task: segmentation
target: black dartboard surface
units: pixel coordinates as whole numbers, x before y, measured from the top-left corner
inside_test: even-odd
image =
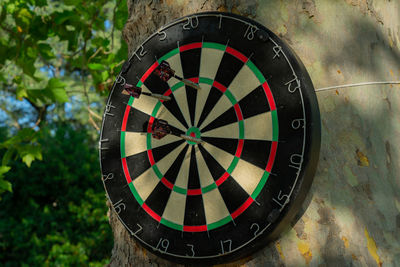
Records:
[[[120,220],[132,236],[143,246],[157,255],[179,263],[196,264],[213,264],[238,259],[256,251],[278,236],[289,224],[301,206],[312,182],[318,160],[320,145],[320,118],[318,105],[313,86],[304,66],[289,47],[270,31],[255,21],[229,13],[209,12],[183,17],[165,26],[149,37],[125,63],[113,86],[105,109],[100,141],[100,159],[104,185],[108,196]],[[157,121],[167,122],[171,131],[160,139],[153,137],[154,126]],[[162,78],[157,71],[166,62],[176,77]],[[127,85],[142,89],[139,98],[126,93]],[[153,97],[148,94],[164,95],[168,100]],[[185,136],[194,137],[196,142],[189,140]],[[190,85],[187,81],[197,84],[199,88]]]

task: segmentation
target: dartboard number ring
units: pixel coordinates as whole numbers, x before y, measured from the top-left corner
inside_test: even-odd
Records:
[[[175,262],[213,264],[237,259],[249,255],[276,237],[290,222],[300,207],[311,184],[317,164],[320,145],[320,122],[318,105],[310,78],[301,62],[289,48],[269,30],[252,20],[227,13],[210,12],[196,14],[179,19],[163,27],[146,40],[125,63],[113,86],[105,109],[100,141],[100,158],[104,185],[110,201],[120,220],[135,239],[151,252]]]

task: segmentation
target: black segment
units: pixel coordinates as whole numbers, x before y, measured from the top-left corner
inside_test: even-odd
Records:
[[[131,108],[129,112],[129,115],[126,127],[126,131],[129,132],[147,132],[148,123],[150,119],[150,115],[147,114],[137,109],[133,108]]]
[[[186,86],[186,94],[188,105],[191,124],[193,126],[195,122],[194,123],[195,116],[197,93],[197,89],[191,88],[193,87]]]
[[[198,122],[197,123],[197,127],[201,127],[202,124],[212,110],[223,94],[221,91],[214,87],[212,87],[210,91],[208,96],[201,114]]]
[[[201,51],[201,48],[187,50],[180,53],[181,62],[183,74],[183,78],[187,79],[191,78],[198,77],[200,69]],[[193,89],[191,90],[195,90],[197,89]]]
[[[215,159],[202,145],[199,145],[199,149],[214,180],[215,181],[217,181],[225,172],[226,171]]]
[[[258,140],[244,140],[243,151],[242,149],[241,159],[242,159],[261,168],[261,169],[265,169],[267,165],[269,157],[271,145],[272,141]]]
[[[183,134],[185,134],[185,132],[169,124],[170,130],[171,128],[171,133],[174,135],[179,136]]]
[[[162,216],[170,195],[171,194],[171,190],[164,185],[163,183],[159,182],[157,185],[146,200],[145,203],[155,212],[160,216]]]
[[[225,138],[220,138],[206,137],[202,137],[202,140],[211,144],[233,155],[235,155],[237,149],[238,141],[237,139]]]
[[[219,186],[219,190],[223,199],[225,204],[231,214],[232,213],[234,212],[248,199],[249,195],[243,189],[232,177],[233,176],[229,176],[226,181]]]
[[[230,108],[218,117],[215,120],[211,122],[200,131],[202,132],[206,132],[211,130],[217,128],[230,124],[237,121],[238,120],[236,115],[234,107],[232,107]]]
[[[181,63],[182,65],[183,75],[185,79],[193,78],[197,78],[199,76],[201,56],[201,48],[197,48],[199,49],[194,49],[185,51],[180,53]],[[193,127],[194,122],[196,106],[197,90],[189,86],[185,86],[186,88],[186,94],[188,105],[190,118],[191,122],[190,122]]]
[[[179,154],[173,163],[172,163],[170,167],[164,175],[164,176],[170,183],[174,184],[179,173],[179,171],[181,167],[186,154],[189,147],[189,145],[186,145]]]
[[[195,151],[195,147],[193,145],[191,149],[190,161],[189,174],[188,185],[188,189],[199,189],[200,187],[200,181],[197,163]]]
[[[163,94],[169,89],[169,87],[168,83],[165,82],[160,79],[156,74],[152,73],[153,74],[150,74],[144,83],[145,85],[152,93]]]
[[[147,151],[146,151],[126,157],[127,164],[131,178],[134,180],[149,168],[151,167],[151,165],[148,158]]]
[[[263,88],[261,85],[254,90],[238,102],[242,112],[244,119],[246,119],[253,116],[270,111],[268,101]]]
[[[160,160],[176,148],[184,142],[186,142],[183,140],[179,140],[162,146],[157,147],[152,149],[153,155],[155,162],[157,162]]]
[[[244,63],[232,55],[227,53],[225,53],[222,58],[216,75],[215,80],[223,85],[228,88],[230,84],[236,76],[242,67],[243,67]]]
[[[205,225],[206,223],[204,207],[203,202],[202,195],[195,195],[189,196],[189,194],[186,198],[186,205],[185,210],[184,225],[193,226]]]
[[[173,94],[170,95],[171,99],[172,100],[167,101],[164,101],[163,104],[175,117],[178,121],[182,123],[186,128],[190,128],[189,127],[181,111]]]

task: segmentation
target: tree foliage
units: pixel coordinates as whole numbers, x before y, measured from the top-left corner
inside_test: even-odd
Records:
[[[91,140],[87,130],[81,126],[73,126],[67,123],[59,123],[43,128],[38,142],[44,144],[42,154],[47,163],[35,162],[30,168],[21,162],[12,162],[13,171],[7,175],[13,182],[14,192],[5,194],[3,199],[0,203],[0,261],[3,266],[89,266],[102,266],[107,262],[112,246],[112,236],[109,228],[105,202],[104,191],[98,177],[98,160],[96,148]]]
[[[98,130],[101,118],[99,114],[104,98],[112,84],[113,79],[127,55],[124,43],[120,41],[121,31],[127,16],[125,3],[120,0],[106,1],[66,0],[62,1],[50,0],[1,0],[0,13],[0,111],[0,126],[8,126],[13,136],[8,140],[0,140],[0,149],[6,149],[0,168],[0,193],[6,190],[11,191],[11,184],[3,178],[10,169],[10,162],[19,158],[29,166],[33,160],[42,160],[41,147],[37,140],[37,134],[42,126],[51,121],[60,121],[73,118]]]
[[[107,261],[112,245],[111,233],[107,222],[104,191],[101,183],[98,159],[97,142],[103,104],[114,79],[127,55],[126,45],[121,39],[121,31],[127,17],[126,3],[121,0],[106,1],[68,0],[0,0],[0,199],[0,252],[0,266],[103,266]]]

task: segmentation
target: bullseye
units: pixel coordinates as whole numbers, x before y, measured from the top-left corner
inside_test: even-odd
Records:
[[[187,130],[186,135],[200,139],[201,138],[201,134],[200,130],[196,127],[192,127]],[[192,141],[187,140],[185,141],[191,145],[195,145],[198,144]]]

